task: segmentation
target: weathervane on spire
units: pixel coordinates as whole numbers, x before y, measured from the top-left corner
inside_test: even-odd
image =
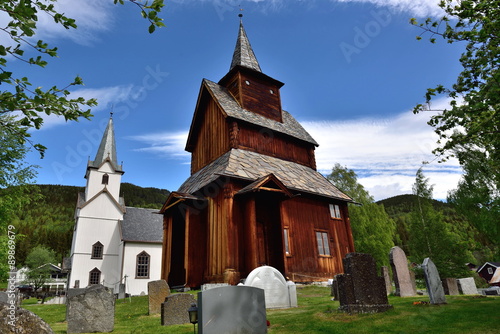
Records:
[[[114,104],[112,103],[109,105],[111,109],[110,114],[110,118],[113,118],[114,108]]]
[[[243,16],[243,14],[241,13],[243,10],[241,7],[241,5],[239,5],[240,9],[240,14],[239,12],[238,16],[240,19],[240,21]]]

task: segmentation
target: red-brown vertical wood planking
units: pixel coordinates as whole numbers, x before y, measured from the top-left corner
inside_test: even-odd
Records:
[[[162,263],[161,278],[168,281],[168,277],[170,270],[171,248],[172,229],[171,227],[172,223],[172,219],[171,215],[164,215],[163,233],[162,254]]]
[[[204,108],[206,108],[203,113],[203,120],[199,128],[196,139],[196,143],[192,153],[191,162],[191,173],[194,173],[208,164],[229,150],[229,127],[222,113],[214,100],[210,99]]]

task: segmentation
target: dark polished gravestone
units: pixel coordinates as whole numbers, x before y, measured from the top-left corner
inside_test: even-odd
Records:
[[[67,333],[93,333],[112,332],[114,328],[114,320],[115,300],[113,290],[101,285],[93,285],[86,288],[78,289],[69,289],[67,295]]]
[[[250,334],[263,334],[267,333],[267,327],[266,310],[264,290],[259,288],[247,286],[227,286],[203,291],[198,293],[198,315],[199,323],[198,334],[223,334],[227,333]]]
[[[172,294],[166,297],[165,302],[161,304],[161,324],[164,326],[185,324],[189,324],[190,322],[188,311],[192,304],[197,302],[192,294],[180,293],[175,293],[177,294]]]
[[[430,258],[425,258],[422,267],[426,284],[427,292],[429,296],[430,302],[432,304],[446,304],[446,300],[442,284],[437,267],[435,265]]]
[[[376,262],[371,255],[360,253],[349,253],[343,260],[344,274],[336,275],[336,279],[338,283],[338,290],[340,306],[338,310],[349,313],[371,313],[384,312],[392,308],[388,303],[385,281],[383,277],[377,276]]]
[[[32,312],[25,309],[16,307],[14,304],[0,302],[0,333],[5,334],[52,334],[54,333],[48,324],[35,314]]]

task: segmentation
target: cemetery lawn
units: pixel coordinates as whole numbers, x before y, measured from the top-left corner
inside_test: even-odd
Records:
[[[431,333],[450,333],[457,334],[464,333],[479,334],[498,333],[498,311],[500,307],[500,297],[464,296],[446,296],[448,304],[439,306],[435,305],[421,304],[414,305],[414,302],[428,301],[428,296],[423,296],[402,298],[390,296],[389,303],[395,307],[386,313],[350,315],[336,311],[340,303],[331,300],[329,288],[314,286],[297,286],[299,308],[276,310],[267,310],[267,317],[271,324],[267,333],[273,334],[312,333],[396,333],[400,334]],[[160,315],[148,316],[148,296],[116,301],[114,334],[193,333],[193,326],[189,324],[185,325],[162,327],[160,323]],[[22,305],[37,314],[50,324],[55,333],[59,334],[66,333],[65,313],[66,309],[65,305],[32,305]]]

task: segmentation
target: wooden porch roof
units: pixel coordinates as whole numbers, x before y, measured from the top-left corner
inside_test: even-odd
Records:
[[[237,149],[232,149],[188,178],[180,187],[177,192],[193,194],[218,178],[222,176],[246,180],[253,182],[266,176],[272,174],[285,186],[290,190],[306,193],[352,202],[352,198],[343,193],[338,189],[321,174],[312,168],[296,163],[261,154],[245,150]]]

